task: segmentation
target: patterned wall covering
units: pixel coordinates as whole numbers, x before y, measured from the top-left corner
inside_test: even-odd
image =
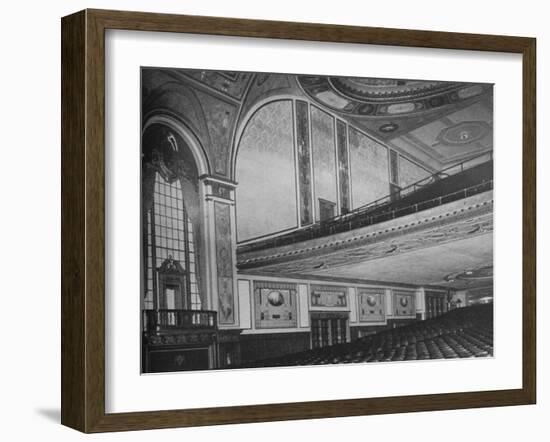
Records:
[[[219,202],[214,202],[216,246],[217,278],[218,280],[218,320],[219,324],[233,324],[235,321],[235,310],[234,306],[235,302],[233,287],[233,273],[232,252],[231,233],[230,206]]]
[[[320,198],[332,202],[336,207],[337,199],[336,170],[336,162],[334,118],[328,114],[312,105],[311,110],[312,140],[312,151],[314,174],[315,196],[317,200]],[[319,207],[316,208],[316,222],[320,219]],[[333,216],[337,216],[335,212]]]
[[[383,145],[373,140],[350,126],[349,131],[349,142],[353,209],[369,203],[385,196],[389,193],[388,160],[387,148]]]
[[[307,102],[296,100],[296,126],[297,142],[298,164],[299,183],[300,205],[300,220],[302,226],[312,223],[313,219],[311,193],[312,189],[311,174],[311,159],[310,148],[309,125],[309,115]]]
[[[385,320],[385,289],[375,289],[357,288],[359,321],[362,322],[379,322]]]
[[[394,316],[415,316],[416,312],[415,300],[415,296],[414,292],[398,290],[393,290],[393,312]]]
[[[257,73],[253,79],[249,88],[242,102],[242,106],[239,124],[244,123],[248,113],[255,104],[264,99],[271,96],[276,97],[281,95],[294,96],[301,96],[293,77],[285,74],[271,73]]]
[[[236,118],[237,110],[237,106],[226,102],[201,91],[196,91],[197,96],[200,101],[208,129],[212,152],[211,159],[215,173],[224,176],[228,176],[230,158],[232,129]]]
[[[347,307],[347,287],[339,287],[326,285],[311,285],[311,303],[312,307]]]
[[[390,182],[394,184],[399,186],[400,179],[399,168],[399,156],[396,151],[392,150],[390,150],[390,157],[389,155],[390,161],[390,167],[389,172],[390,174],[389,179],[390,177]]]
[[[267,234],[276,232],[297,226],[295,159],[293,139],[292,104],[290,100],[271,102],[259,109],[251,119],[242,136],[237,157],[236,179],[239,184],[236,190],[236,207],[238,235],[238,242]]]
[[[338,119],[337,124],[337,146],[338,158],[339,176],[340,198],[340,213],[348,213],[350,209],[350,195],[349,172],[349,163],[347,143],[347,137],[346,124]]]
[[[261,281],[254,281],[255,325],[256,328],[292,328],[297,326],[296,284],[279,282]]]
[[[403,188],[420,180],[430,175],[430,172],[429,172],[402,156],[400,156],[399,161],[399,169],[400,181],[399,185]]]
[[[190,79],[195,75],[201,77],[200,71],[180,69],[142,68],[142,114],[145,120],[152,114],[167,114],[181,121],[199,141],[206,155],[211,172],[221,176],[229,177],[230,171],[229,167],[233,129],[235,124],[239,105],[205,81],[198,84]],[[211,73],[220,78],[224,76]]]
[[[217,91],[237,99],[242,98],[247,84],[250,78],[254,74],[243,72],[221,71],[195,70],[185,70],[185,74],[211,87]]]

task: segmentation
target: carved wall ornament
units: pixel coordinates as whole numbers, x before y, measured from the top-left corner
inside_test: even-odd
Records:
[[[168,259],[164,260],[160,267],[158,269],[159,272],[165,273],[169,273],[184,274],[185,272],[183,268],[180,263],[176,260],[173,259],[172,255],[168,255]]]
[[[173,171],[171,169],[167,164],[165,160],[164,155],[159,149],[153,148],[151,155],[151,164],[155,169],[163,178],[163,179],[169,183],[171,183],[177,179],[177,174]]]

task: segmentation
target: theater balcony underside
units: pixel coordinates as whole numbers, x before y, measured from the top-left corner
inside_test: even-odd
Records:
[[[474,278],[457,278],[453,276],[464,272],[471,274],[486,268],[492,268],[493,252],[493,191],[489,190],[465,198],[425,210],[336,234],[328,235],[278,247],[267,247],[259,250],[245,251],[241,247],[237,252],[237,266],[240,273],[307,278],[385,282],[421,285],[433,285],[461,290],[478,285]]]

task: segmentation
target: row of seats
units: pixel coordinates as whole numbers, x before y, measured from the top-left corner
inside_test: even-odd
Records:
[[[256,362],[246,367],[263,367],[349,363],[400,361],[460,358],[487,357],[493,355],[493,316],[492,303],[456,309],[439,317],[380,332],[374,335],[361,338],[351,343],[341,344]]]

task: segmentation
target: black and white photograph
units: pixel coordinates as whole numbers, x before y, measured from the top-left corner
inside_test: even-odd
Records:
[[[415,79],[378,78],[141,67],[141,254],[142,374],[215,369],[239,369],[493,357],[493,84]]]
[[[356,439],[411,442],[544,441],[550,413],[550,384],[542,374],[550,371],[550,296],[550,231],[550,125],[550,28],[543,2],[463,2],[446,5],[434,0],[380,2],[256,1],[22,0],[3,4],[2,135],[2,285],[1,441],[120,442],[200,440],[218,442],[331,442]]]

